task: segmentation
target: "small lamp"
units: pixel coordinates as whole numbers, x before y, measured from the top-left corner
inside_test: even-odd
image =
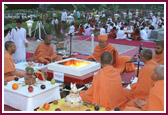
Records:
[[[31,37],[31,29],[34,21],[32,20],[28,20],[27,22],[26,20],[27,26],[29,29],[29,37]]]

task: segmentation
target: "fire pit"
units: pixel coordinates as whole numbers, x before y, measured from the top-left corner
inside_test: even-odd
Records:
[[[49,70],[60,72],[71,75],[78,76],[82,76],[92,72],[100,69],[101,67],[100,63],[93,62],[84,60],[82,60],[74,58],[70,58],[63,60],[53,63],[49,64],[48,67]]]

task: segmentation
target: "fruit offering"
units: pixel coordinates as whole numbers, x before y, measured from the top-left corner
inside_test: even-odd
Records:
[[[18,89],[19,85],[15,83],[12,85],[12,87],[15,91],[16,90]]]
[[[55,100],[52,102],[56,105],[59,103],[57,102],[59,101]]]
[[[99,110],[99,105],[95,105],[94,109],[97,111]]]
[[[28,89],[29,92],[33,92],[34,88],[31,86],[29,86]]]
[[[51,81],[51,84],[55,84],[56,83],[54,77]]]
[[[15,77],[14,80],[17,81],[20,79],[17,77]]]
[[[45,85],[41,85],[41,89],[45,89],[47,87]]]
[[[117,107],[113,110],[115,111],[119,111],[121,110]]]
[[[61,111],[61,109],[60,108],[56,108],[55,111]]]
[[[86,111],[92,111],[90,109],[86,109]]]
[[[46,103],[43,105],[43,107],[46,111],[47,110],[50,108],[50,104]]]

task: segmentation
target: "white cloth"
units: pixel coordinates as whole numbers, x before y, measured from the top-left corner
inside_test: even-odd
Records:
[[[11,33],[9,31],[8,33],[4,38],[4,43],[8,41],[11,41]]]
[[[141,38],[144,40],[148,40],[147,34],[145,30],[141,30],[140,33]]]
[[[132,82],[132,84],[135,83],[137,83],[138,79],[136,76]],[[130,90],[131,90],[131,88],[130,83],[126,88]]]
[[[61,19],[61,21],[66,21],[67,19],[67,12],[62,12]]]
[[[154,16],[153,16],[152,20],[152,24],[156,30],[158,27],[158,22],[157,24],[158,18]]]
[[[122,30],[118,30],[117,34],[117,38],[115,39],[126,39],[126,35],[124,31]]]
[[[28,65],[28,62],[20,62],[22,63],[15,64],[15,66],[16,70],[21,71],[25,71],[25,69]],[[39,63],[34,63],[32,67],[34,70],[34,71],[39,70],[46,68],[47,68],[47,65],[41,64],[39,66]]]
[[[68,34],[72,33],[72,35],[74,35],[75,29],[75,28],[72,24],[69,29],[69,30]]]
[[[147,34],[147,38],[150,38],[151,36],[151,31],[153,30],[149,29]]]
[[[48,103],[54,100],[57,100],[61,98],[60,95],[60,91],[59,87],[57,83],[56,84],[52,84],[48,81],[41,81],[37,79],[36,80],[36,86],[34,86],[32,85],[34,89],[33,92],[30,93],[28,90],[28,85],[24,86],[22,85],[26,84],[24,82],[24,78],[22,78],[18,80],[20,81],[14,81],[8,82],[8,85],[4,86],[4,104],[23,111],[32,111],[45,103]],[[17,90],[13,90],[12,88],[12,84],[14,83],[18,83],[19,84],[19,88]],[[43,84],[47,87],[43,90],[40,87],[42,83]]]
[[[27,59],[26,58],[26,52],[25,43],[29,43],[28,42],[26,38],[26,30],[25,29],[21,27],[20,29],[16,27],[17,28],[13,28],[11,32],[11,41],[13,41],[14,42],[16,46],[16,50],[14,54],[13,53],[13,58],[15,62],[18,61]]]
[[[58,19],[53,19],[51,23],[54,25],[54,24],[58,24],[58,22],[59,24]]]
[[[100,35],[107,35],[106,32],[104,28],[100,28]]]

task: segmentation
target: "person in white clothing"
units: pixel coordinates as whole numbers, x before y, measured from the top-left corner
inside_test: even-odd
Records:
[[[74,23],[72,23],[69,29],[68,35],[69,34],[70,36],[70,34],[74,35],[75,30]]]
[[[107,35],[105,28],[105,24],[101,29],[100,27],[100,35]]]
[[[124,31],[123,32],[123,27],[120,27],[120,31],[119,29],[117,33],[117,38],[115,39],[126,39],[127,36],[126,35]]]
[[[140,35],[143,40],[148,40],[147,34],[145,30],[143,29],[145,28],[141,28]]]
[[[51,24],[56,25],[60,24],[59,23],[58,19],[56,18],[58,17],[54,17],[54,18],[51,23]]]
[[[22,20],[18,19],[17,18],[16,25],[18,27],[13,28],[11,32],[11,41],[12,41],[14,42],[16,46],[16,50],[14,54],[13,55],[14,62],[17,63],[21,62],[26,61],[26,47],[28,47],[28,42],[26,38],[26,31],[23,27],[22,29]]]
[[[5,42],[10,41],[11,41],[11,38],[10,33],[7,26],[4,26],[4,45],[5,43]]]
[[[152,24],[156,30],[158,27],[158,20],[157,13],[156,15],[152,17]]]
[[[64,10],[62,13],[61,18],[62,23],[66,23],[67,17],[67,13],[65,9]]]

